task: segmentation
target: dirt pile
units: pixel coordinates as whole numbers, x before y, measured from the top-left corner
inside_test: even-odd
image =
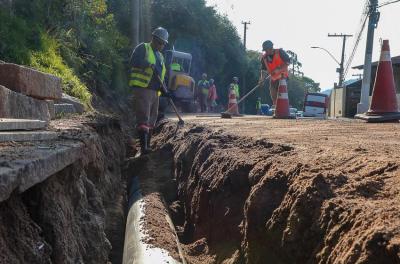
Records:
[[[178,199],[171,206],[171,215],[181,215],[184,219],[175,218],[181,241],[185,246],[188,262],[194,263],[400,263],[400,214],[398,200],[400,182],[398,160],[390,153],[375,156],[365,148],[336,148],[334,152],[317,148],[313,145],[289,146],[266,139],[256,139],[244,136],[234,136],[221,129],[207,129],[200,125],[187,125],[179,131],[174,123],[167,123],[159,129],[156,139],[158,148],[171,148],[173,174],[176,178]],[[280,141],[284,141],[284,135],[279,134]]]
[[[86,144],[85,158],[71,165],[20,195],[15,194],[8,200],[0,204],[0,263],[107,263],[111,260],[115,263],[120,263],[122,255],[125,220],[124,211],[126,197],[125,190],[125,183],[121,173],[120,167],[125,155],[125,147],[122,141],[123,135],[117,121],[104,117],[95,117],[91,117],[62,120],[58,120],[52,123],[52,129],[61,130],[63,138],[82,141]]]

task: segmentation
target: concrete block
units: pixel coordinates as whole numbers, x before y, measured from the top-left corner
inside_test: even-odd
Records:
[[[56,132],[44,131],[31,131],[27,132],[23,131],[8,131],[4,132],[0,132],[0,142],[11,142],[9,141],[18,142],[40,141],[43,141],[54,140],[58,138],[58,134]]]
[[[55,112],[56,116],[58,115],[67,114],[71,114],[76,113],[76,112],[75,108],[73,104],[68,104],[62,103],[64,104],[54,104]]]
[[[48,106],[50,117],[51,120],[54,120],[56,116],[55,113],[54,101],[52,100],[45,100]]]
[[[42,99],[60,99],[62,95],[62,86],[61,79],[53,75],[48,74],[40,72],[36,70],[26,67],[15,64],[5,63],[0,65],[0,84],[12,90],[35,98]]]
[[[82,158],[85,146],[83,143],[71,143],[63,142],[53,144],[47,147],[45,145],[41,146],[37,145],[22,147],[16,150],[19,153],[13,158],[8,157],[13,154],[7,154],[0,156],[0,202],[8,199],[12,192],[16,189],[20,194],[36,184],[41,182],[73,163]]]
[[[85,108],[83,104],[81,103],[79,99],[68,95],[64,93],[63,93],[61,99],[56,101],[56,103],[63,104],[70,104],[74,105],[74,106],[76,113],[82,114],[85,110]]]
[[[38,100],[18,93],[12,91],[0,85],[0,118],[5,118],[28,119],[36,119],[44,121],[50,121],[50,116],[48,106],[46,102],[42,100]]]
[[[47,124],[47,122],[38,120],[18,119],[0,119],[0,131],[25,130],[38,130],[46,128]]]

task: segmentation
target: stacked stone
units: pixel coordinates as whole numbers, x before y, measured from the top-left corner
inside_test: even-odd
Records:
[[[29,119],[35,119],[48,122],[54,114],[54,108],[52,105],[53,100],[60,100],[62,97],[61,79],[53,75],[40,72],[30,68],[14,64],[6,63],[0,63],[0,118]]]

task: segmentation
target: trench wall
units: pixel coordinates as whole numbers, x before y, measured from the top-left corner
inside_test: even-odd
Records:
[[[125,148],[122,140],[123,135],[118,123],[107,120],[91,122],[90,132],[80,133],[64,133],[64,137],[84,143],[82,158],[43,181],[22,193],[15,192],[6,200],[0,203],[0,263],[101,263],[121,263],[122,257],[125,217],[124,207],[126,202],[125,181],[121,173],[121,164],[125,156]]]
[[[399,216],[395,197],[381,194],[385,185],[381,175],[389,178],[399,172],[396,163],[379,162],[375,163],[376,167],[369,166],[367,161],[340,157],[325,156],[320,153],[312,155],[306,150],[299,151],[290,146],[272,143],[264,139],[257,140],[232,135],[223,131],[216,131],[187,123],[184,128],[178,128],[172,123],[168,123],[157,130],[157,148],[167,148],[172,150],[174,175],[178,186],[178,201],[181,211],[176,213],[177,230],[182,230],[181,241],[187,245],[198,245],[206,241],[207,247],[196,246],[195,252],[189,252],[189,258],[204,254],[211,255],[216,263],[395,263],[399,263],[399,231],[396,223]]]

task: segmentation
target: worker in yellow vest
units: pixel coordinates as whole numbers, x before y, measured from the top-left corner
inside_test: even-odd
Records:
[[[183,70],[182,66],[178,63],[177,62],[173,62],[170,67],[171,67],[171,70],[177,72],[182,72]]]
[[[157,120],[159,101],[159,97],[163,91],[159,78],[164,81],[166,70],[163,56],[161,52],[168,42],[168,37],[169,35],[166,29],[159,27],[152,32],[152,38],[150,43],[142,43],[135,47],[130,60],[131,72],[129,80],[129,86],[132,88],[134,100],[134,105],[136,116],[136,128],[139,136],[142,155],[150,152],[150,144],[152,131]],[[168,97],[171,95],[167,92],[163,95]]]
[[[201,112],[207,112],[207,101],[209,89],[210,85],[208,80],[207,79],[207,74],[205,73],[202,74],[202,79],[198,82],[197,86],[198,92],[198,97],[199,99]]]
[[[239,99],[240,97],[239,79],[238,77],[233,77],[233,83],[232,83],[236,94],[236,98]]]

